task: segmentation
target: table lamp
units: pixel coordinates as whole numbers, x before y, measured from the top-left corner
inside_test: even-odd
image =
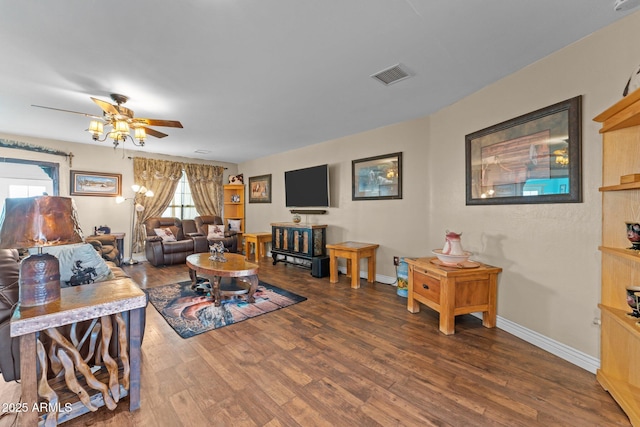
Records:
[[[71,198],[52,196],[39,196],[27,198],[7,198],[0,221],[0,249],[38,248],[38,252],[22,260],[20,268],[19,281],[19,302],[21,306],[37,306],[47,304],[60,299],[60,282],[59,263],[57,258],[50,254],[42,253],[42,248],[46,246],[65,245],[82,242],[82,233],[78,224],[75,206]]]

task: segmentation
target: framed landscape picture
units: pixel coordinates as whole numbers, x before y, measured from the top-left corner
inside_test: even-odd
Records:
[[[115,197],[121,195],[122,175],[118,174],[79,171],[70,171],[70,181],[71,189],[70,194],[73,196],[94,196]]]
[[[354,160],[352,162],[352,200],[373,200],[396,199],[402,199],[402,152]]]
[[[269,175],[264,175],[252,177],[249,178],[249,203],[271,203],[271,182],[272,174],[267,174]]]

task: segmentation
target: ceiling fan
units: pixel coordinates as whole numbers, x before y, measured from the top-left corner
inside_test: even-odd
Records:
[[[157,126],[183,128],[182,124],[178,121],[134,117],[134,111],[123,106],[127,101],[129,97],[119,94],[110,94],[111,99],[116,103],[115,105],[93,97],[89,97],[103,110],[103,115],[99,116],[91,114],[37,105],[31,105],[37,107],[83,115],[92,119],[87,130],[92,134],[93,140],[102,142],[109,137],[113,139],[116,148],[122,140],[123,143],[128,136],[136,146],[144,146],[147,134],[158,138],[162,138],[168,135],[148,127],[149,126]],[[104,125],[114,128],[107,133],[103,139],[99,139],[104,132]],[[134,131],[134,137],[131,137],[130,132],[131,127]]]

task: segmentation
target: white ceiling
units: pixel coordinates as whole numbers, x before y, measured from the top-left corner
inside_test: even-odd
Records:
[[[93,0],[23,1],[0,0],[0,132],[94,144],[86,130],[89,119],[80,115],[35,108],[34,104],[99,115],[102,111],[88,98],[92,96],[108,101],[110,92],[129,96],[126,106],[142,117],[182,121],[184,129],[154,128],[170,135],[164,139],[148,138],[145,151],[237,163],[423,116],[432,113],[636,10],[622,13],[613,11],[614,0],[485,0],[481,1],[419,0],[123,0],[101,1]],[[373,74],[399,62],[414,74],[411,78],[386,87],[369,76]],[[210,154],[198,155],[195,150],[209,150]]]

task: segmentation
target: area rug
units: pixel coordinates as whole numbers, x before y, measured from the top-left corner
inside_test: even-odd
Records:
[[[177,333],[183,338],[188,338],[215,329],[230,325],[298,303],[306,300],[306,298],[261,281],[256,292],[254,293],[255,303],[248,303],[245,295],[224,297],[221,306],[216,307],[210,297],[197,292],[191,289],[191,281],[185,281],[180,283],[165,285],[145,290],[151,303]]]

